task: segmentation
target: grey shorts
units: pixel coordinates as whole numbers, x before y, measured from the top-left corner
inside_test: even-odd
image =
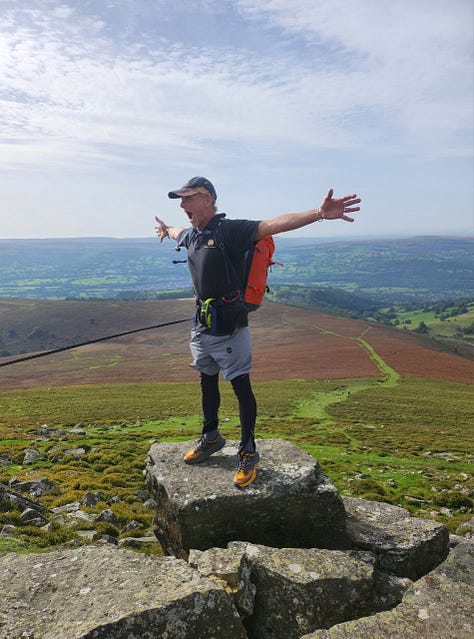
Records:
[[[221,369],[224,380],[229,381],[239,376],[250,372],[252,363],[251,338],[248,326],[237,328],[231,335],[215,336],[198,332],[194,328],[191,332],[191,340],[190,347],[194,360],[191,366],[200,372],[209,375],[217,374]]]

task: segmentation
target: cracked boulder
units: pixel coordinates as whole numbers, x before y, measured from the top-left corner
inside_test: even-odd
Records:
[[[412,585],[405,594],[401,603],[392,610],[380,613],[353,621],[336,625],[331,628],[304,635],[303,639],[471,639],[474,635],[474,615],[472,603],[474,599],[474,543],[467,542],[460,544],[453,549],[445,562]]]
[[[412,517],[406,509],[385,503],[353,498],[344,498],[343,500],[347,515],[347,530],[354,547],[374,552],[378,560],[377,566],[380,570],[413,580],[420,578],[445,560],[449,551],[449,533],[445,526],[436,521]]]
[[[200,637],[247,639],[247,635],[231,598],[215,581],[204,577],[181,560],[169,557],[147,556],[129,551],[103,547],[90,546],[72,550],[66,550],[40,554],[22,554],[9,553],[0,557],[0,637],[11,639],[15,637],[41,637],[45,639],[138,639],[188,639]]]
[[[231,542],[228,548],[237,553],[244,553],[251,568],[250,578],[256,589],[254,612],[245,622],[250,639],[298,639],[303,634],[318,628],[327,628],[342,621],[372,614],[381,603],[381,591],[386,589],[387,575],[382,575],[375,570],[376,558],[372,553],[363,551],[343,551],[324,549],[273,548],[240,542]],[[403,589],[397,593],[399,598],[391,604],[399,603],[407,586],[403,583]]]
[[[242,619],[246,618],[254,612],[254,606],[256,589],[250,578],[251,566],[246,556],[245,549],[231,549],[213,548],[206,551],[190,550],[189,561],[190,565],[196,568],[203,576],[212,578],[222,585],[232,597]]]
[[[237,458],[238,442],[228,442],[227,446],[201,464],[187,465],[183,462],[184,455],[196,442],[165,443],[155,444],[150,448],[146,471],[147,487],[156,503],[154,531],[165,552],[186,559],[190,549],[206,550],[213,547],[225,547],[229,541],[240,540],[276,547],[337,548],[348,548],[350,544],[346,533],[345,512],[342,500],[337,491],[314,458],[294,445],[284,440],[269,439],[257,441],[257,446],[261,456],[256,481],[244,490],[234,487],[233,480]]]

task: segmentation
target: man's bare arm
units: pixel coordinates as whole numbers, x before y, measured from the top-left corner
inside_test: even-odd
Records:
[[[333,189],[330,189],[319,208],[297,213],[284,214],[268,220],[261,220],[253,240],[257,241],[268,235],[275,235],[280,233],[297,229],[308,225],[317,221],[341,219],[352,223],[354,219],[346,214],[359,211],[361,207],[353,205],[359,204],[361,200],[354,194],[345,196],[341,198],[333,198]]]
[[[169,226],[162,220],[155,216],[156,223],[156,231],[161,243],[167,237],[171,238],[172,240],[179,241],[181,235],[185,229],[182,227]]]

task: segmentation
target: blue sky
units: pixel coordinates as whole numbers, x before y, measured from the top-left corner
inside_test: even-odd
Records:
[[[355,237],[363,235],[468,233],[473,231],[473,10],[471,0],[68,0],[0,0],[0,238],[88,236],[153,237],[155,213],[173,225],[185,223],[177,202],[167,199],[167,193],[195,175],[206,175],[217,188],[219,208],[231,217],[260,219],[316,207],[330,186],[340,195],[356,192],[363,198],[363,210],[352,225],[340,221],[313,225],[294,235]]]

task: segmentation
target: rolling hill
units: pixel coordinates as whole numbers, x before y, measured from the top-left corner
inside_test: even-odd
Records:
[[[422,237],[341,241],[326,241],[316,238],[290,238],[277,236],[275,259],[283,263],[284,267],[275,267],[269,277],[270,285],[291,285],[333,287],[368,298],[379,306],[411,302],[437,301],[441,299],[474,296],[474,239],[469,237]],[[104,297],[111,298],[133,292],[161,291],[183,289],[191,286],[186,264],[174,264],[176,260],[186,260],[184,253],[176,253],[173,242],[160,243],[151,238],[93,238],[0,240],[0,295],[29,298]]]
[[[465,358],[440,351],[436,343],[426,337],[368,321],[345,319],[318,312],[266,301],[259,311],[251,315],[251,326],[254,344],[254,379],[259,381],[294,379],[331,379],[381,376],[381,361],[402,376],[442,379],[468,383],[473,381],[472,362]],[[139,333],[0,368],[0,389],[61,386],[90,384],[196,380],[196,373],[189,368],[190,357],[188,341],[190,322]],[[191,317],[193,312],[192,299],[144,301],[66,301],[0,298],[0,350],[11,355],[0,359],[0,363],[7,362],[19,353],[32,353],[64,346],[134,329]]]

